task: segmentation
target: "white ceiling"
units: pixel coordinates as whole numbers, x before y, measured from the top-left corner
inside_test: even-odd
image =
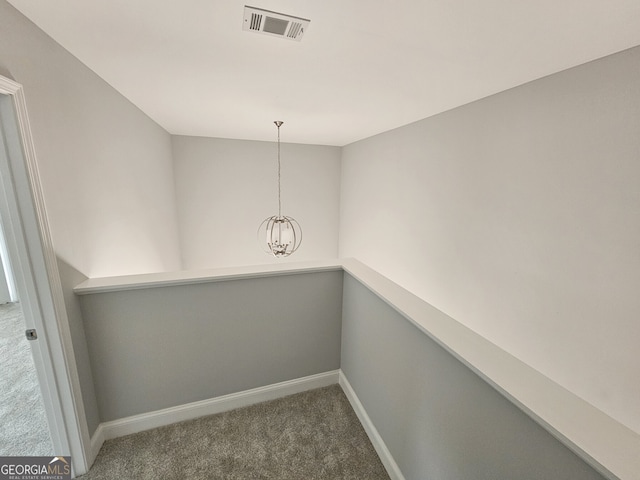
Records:
[[[452,108],[547,75],[640,44],[640,0],[244,0],[8,0],[48,34],[172,134],[274,141],[276,132],[272,120],[283,119],[282,142],[344,145]],[[310,19],[311,25],[300,43],[242,31],[244,1],[253,6]]]

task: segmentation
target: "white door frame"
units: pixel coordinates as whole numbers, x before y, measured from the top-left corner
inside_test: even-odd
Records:
[[[5,150],[7,161],[0,161],[0,207],[7,247],[27,327],[37,329],[38,340],[30,341],[50,428],[55,455],[71,455],[74,474],[79,475],[88,472],[90,440],[66,310],[56,257],[49,229],[22,85],[0,75],[0,147]]]

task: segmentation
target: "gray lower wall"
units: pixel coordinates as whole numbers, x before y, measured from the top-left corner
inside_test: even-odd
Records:
[[[338,369],[340,365],[341,310],[342,300],[342,271],[269,277],[86,295],[80,298],[100,415],[103,422]]]
[[[341,368],[407,480],[476,480],[603,479],[599,474],[555,438],[353,277],[340,271],[331,271],[162,287],[79,296],[101,422],[105,422]]]
[[[587,480],[604,478],[495,390],[355,279],[345,273],[343,299],[341,368],[407,480],[501,480],[535,480],[546,479]]]

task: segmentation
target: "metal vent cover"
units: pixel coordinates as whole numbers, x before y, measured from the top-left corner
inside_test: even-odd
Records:
[[[300,41],[308,27],[310,20],[249,6],[245,6],[244,11],[243,30],[268,35],[275,36],[296,41]]]

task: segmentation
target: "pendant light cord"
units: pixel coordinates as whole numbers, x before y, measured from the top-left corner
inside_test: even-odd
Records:
[[[284,123],[281,121],[275,121],[278,131],[277,138],[277,145],[278,149],[277,153],[278,161],[278,172],[277,170],[278,176],[278,217],[281,217],[281,171],[280,148],[280,126]]]

